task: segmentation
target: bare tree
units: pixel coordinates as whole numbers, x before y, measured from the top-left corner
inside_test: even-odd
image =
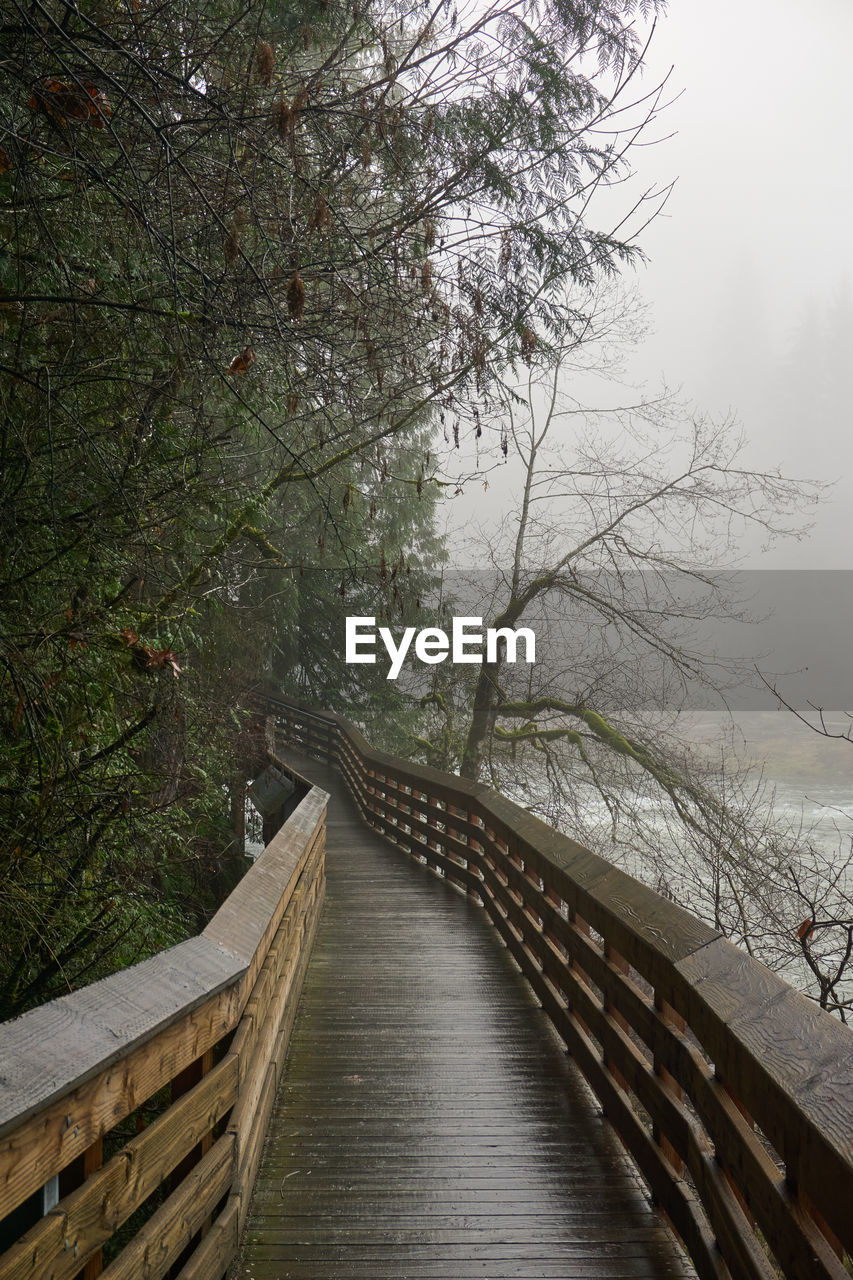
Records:
[[[669,698],[695,684],[718,685],[726,674],[723,660],[703,657],[695,637],[703,619],[737,611],[727,576],[712,567],[734,551],[745,526],[757,526],[769,537],[798,531],[803,503],[814,499],[817,491],[771,471],[757,471],[741,464],[743,441],[734,424],[692,417],[683,425],[680,407],[667,397],[640,398],[595,411],[582,408],[564,390],[565,360],[546,371],[532,370],[523,398],[506,389],[504,401],[510,444],[522,474],[518,508],[489,544],[500,595],[491,612],[491,626],[513,628],[538,616],[547,628],[550,660],[522,678],[506,666],[503,653],[480,669],[459,764],[464,777],[479,776],[488,744],[503,741],[537,746],[569,737],[578,751],[597,744],[634,762],[679,802],[680,788],[646,743],[620,731],[608,708],[651,701],[650,662],[658,666],[660,689]]]
[[[574,347],[548,370],[532,369],[525,390],[505,389],[504,404],[509,444],[520,470],[519,503],[479,552],[489,571],[466,575],[465,611],[484,616],[492,628],[534,627],[537,637],[537,665],[508,664],[505,647],[471,679],[438,667],[424,700],[434,728],[419,744],[427,757],[473,778],[481,776],[631,870],[813,993],[815,1000],[845,1018],[851,1002],[850,841],[831,852],[810,831],[778,821],[764,780],[738,765],[733,741],[715,760],[682,741],[679,710],[701,691],[721,693],[744,674],[743,666],[702,650],[702,624],[721,615],[746,617],[726,575],[713,567],[736,552],[745,527],[757,527],[769,538],[799,531],[804,506],[818,498],[819,489],[741,464],[742,439],[734,424],[684,416],[670,397],[629,397],[593,412],[571,396],[570,364],[588,365],[591,348]]]

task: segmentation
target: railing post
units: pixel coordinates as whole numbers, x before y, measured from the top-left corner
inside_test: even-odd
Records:
[[[820,1065],[814,1099],[799,1086],[803,1075],[793,1054],[791,1072],[771,1037],[776,1026],[782,1046],[796,1042],[798,997],[766,971],[757,969],[714,930],[608,866],[607,862],[554,832],[540,841],[536,826],[508,806],[494,809],[503,840],[471,808],[480,804],[459,779],[432,783],[427,771],[387,759],[392,775],[374,772],[367,762],[382,759],[351,737],[347,726],[311,714],[297,712],[298,728],[316,747],[325,726],[328,753],[343,761],[345,776],[360,778],[359,794],[372,824],[456,884],[467,866],[463,888],[481,901],[562,1035],[574,1047],[575,1059],[703,1276],[718,1280],[726,1272],[753,1280],[777,1273],[842,1280],[844,1254],[853,1244],[846,1204],[851,1186],[850,1127],[835,1127],[836,1105],[849,1102],[849,1046],[840,1044],[833,1020],[818,1014]],[[740,1087],[756,1121],[713,1070],[720,1062]],[[753,1027],[746,1016],[752,1003],[763,1012]],[[742,1011],[730,1028],[724,1015],[730,1006]],[[806,1071],[811,1066],[811,1041],[801,1047]],[[791,1171],[787,1189],[779,1173],[780,1158]],[[420,786],[440,788],[444,800],[414,788]],[[689,1023],[667,1000],[667,995],[689,1014]],[[393,780],[401,775],[415,779],[412,787]],[[796,1184],[800,1176],[818,1203]],[[802,1017],[812,1036],[810,1013]],[[773,1088],[762,1089],[763,1072]]]
[[[544,896],[546,901],[554,908],[557,913],[562,913],[563,905],[563,900],[561,894],[548,883],[544,884]],[[546,926],[544,929],[545,935],[553,945],[557,948],[561,955],[565,958],[567,954],[566,949],[554,932],[550,927]]]
[[[63,1198],[84,1184],[89,1177],[103,1166],[103,1139],[99,1138],[90,1146],[69,1166],[59,1174],[57,1181],[59,1199]],[[88,1260],[78,1274],[77,1280],[96,1280],[103,1272],[103,1249],[98,1249],[96,1253]]]
[[[466,812],[454,805],[447,803],[446,810],[449,817],[467,817]],[[459,854],[446,845],[445,850],[446,857],[451,861],[464,866],[464,861]],[[456,828],[451,828],[448,823],[447,833],[461,843],[467,843],[467,838],[464,833]],[[445,873],[447,879],[458,887],[464,887],[464,883],[449,873]],[[435,869],[439,869],[437,862]]]
[[[659,992],[655,991],[654,1006],[662,1022],[680,1033],[684,1033],[686,1026],[685,1020],[662,996]],[[658,1125],[654,1124],[653,1129],[653,1138],[677,1176],[681,1174],[683,1169],[683,1160]],[[684,1091],[676,1079],[663,1065],[659,1055],[654,1054],[654,1071],[665,1091],[680,1102],[683,1098]]]
[[[459,856],[458,860],[469,873],[469,882],[464,886],[468,896],[478,903],[482,903],[483,899],[478,886],[470,884],[470,877],[474,877],[480,882],[483,877],[480,864],[485,852],[485,843],[471,835],[457,833],[457,837],[463,841],[470,852],[466,857]],[[487,830],[483,820],[477,813],[469,810],[456,810],[470,825],[482,831],[485,839]]]
[[[523,946],[524,944],[524,931],[518,922],[519,915],[523,915],[523,898],[519,890],[514,887],[510,879],[506,876],[507,893],[512,904],[512,909],[507,908],[507,920],[511,928],[518,934]],[[524,861],[517,848],[508,844],[505,855],[506,861],[523,874],[524,870]]]
[[[213,1067],[213,1052],[212,1048],[207,1050],[173,1079],[170,1092],[173,1103],[197,1084]],[[212,1133],[208,1132],[201,1140],[183,1159],[176,1167],[171,1176],[173,1186],[177,1186],[191,1169],[205,1155],[212,1145]]]
[[[385,776],[377,771],[373,775],[375,782],[374,794],[376,801],[373,811],[376,818],[374,825],[377,829],[382,830],[380,818],[388,818],[384,811],[384,806],[379,803],[386,800],[386,793],[383,786],[385,780]]]
[[[750,1226],[754,1228],[755,1222],[754,1216],[750,1210],[736,1181],[732,1174],[725,1164],[722,1164],[724,1174]],[[722,1088],[732,1101],[739,1112],[749,1124],[750,1129],[754,1129],[754,1122],[748,1110],[719,1073],[715,1072],[716,1078]]]
[[[103,1165],[103,1139],[99,1138],[84,1154],[83,1161],[83,1177],[84,1181]],[[81,1280],[95,1280],[103,1273],[103,1250],[99,1249],[95,1255],[87,1262],[83,1270]]]
[[[396,800],[397,824],[399,835],[399,843],[410,852],[412,841],[410,822],[406,820],[411,818],[412,814],[411,804],[407,804],[401,797],[411,795],[411,787],[398,781],[397,786],[402,795]]]
[[[426,823],[428,818],[426,807],[428,801],[427,794],[423,791],[419,790],[412,793],[414,798],[420,807],[413,811],[419,823]],[[419,830],[416,834],[413,830],[412,835],[412,853],[419,858],[423,857],[423,852],[427,847],[427,836]]]
[[[548,943],[562,959],[564,967],[568,959],[568,952],[564,943],[548,922],[543,921],[543,934]],[[562,896],[552,885],[546,882],[544,886],[544,898],[558,914],[562,915],[564,903]],[[566,988],[569,983],[560,981],[559,988],[564,1000],[568,1002],[569,994]]]
[[[569,921],[579,933],[588,938],[590,937],[590,925],[578,912],[570,907],[569,912]],[[571,972],[575,974],[578,980],[586,986],[590,986],[590,980],[588,975],[581,965],[576,959],[572,959],[569,966]],[[570,1014],[572,1018],[587,1035],[589,1032],[588,1025],[576,1010],[576,1006],[570,995],[568,1005]]]
[[[527,863],[525,863],[523,874],[525,878],[534,888],[535,893],[538,895],[541,891],[541,878],[538,872]],[[542,928],[544,923],[541,916],[537,910],[535,920],[538,927]]]
[[[628,961],[610,944],[605,941],[604,953],[606,960],[620,973],[626,976],[629,971]],[[628,1022],[612,1002],[605,1000],[604,1005],[604,1010],[620,1028],[626,1032],[630,1030]],[[605,1064],[616,1082],[623,1091],[628,1092],[629,1087],[627,1082],[622,1074],[605,1052],[604,1058]]]
[[[493,842],[493,851],[491,861],[492,869],[499,880],[506,886],[508,882],[507,877],[500,865],[502,860],[509,860],[509,847],[506,841],[501,838],[496,836]]]
[[[482,875],[480,867],[480,861],[485,851],[485,845],[483,841],[469,839],[469,847],[474,857],[469,859],[467,863],[469,874],[481,881]],[[469,812],[469,820],[481,829],[484,834],[484,840],[488,842],[491,835],[483,819],[476,815]],[[469,884],[468,894],[476,903],[481,904],[483,900],[479,888]]]
[[[434,811],[438,808],[440,802],[438,797],[428,794],[427,799],[429,810],[427,816],[427,826],[435,832],[435,837],[427,835],[426,848],[429,851],[439,851],[441,847],[439,839],[440,834],[438,830],[439,824],[439,820],[435,815]]]

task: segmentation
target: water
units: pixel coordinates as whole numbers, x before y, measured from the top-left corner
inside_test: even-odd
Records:
[[[762,773],[772,797],[773,811],[779,818],[812,831],[815,841],[827,848],[837,848],[840,840],[848,842],[853,836],[853,742],[819,735],[785,711],[740,711],[734,716],[732,725],[720,712],[685,712],[679,723],[686,739],[702,750],[717,753],[721,744],[732,743],[736,757]],[[836,733],[848,730],[852,719],[840,712],[824,712],[827,728]]]

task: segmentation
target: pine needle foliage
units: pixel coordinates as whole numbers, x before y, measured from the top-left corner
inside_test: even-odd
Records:
[[[330,688],[306,654],[340,611],[330,591],[306,592],[304,570],[332,555],[346,597],[381,595],[377,608],[416,610],[439,478],[431,452],[440,418],[473,431],[496,370],[543,348],[573,321],[562,285],[614,271],[638,252],[627,240],[591,222],[591,191],[625,174],[627,138],[620,123],[644,52],[631,0],[556,0],[470,8],[362,0],[312,0],[302,5],[226,0],[2,1],[3,79],[0,89],[0,502],[0,674],[3,931],[0,947],[0,1012],[11,1013],[157,948],[199,922],[228,875],[230,768],[249,765],[231,709],[272,661],[308,695]],[[640,120],[654,116],[654,98],[639,106]],[[389,577],[401,555],[408,571]]]

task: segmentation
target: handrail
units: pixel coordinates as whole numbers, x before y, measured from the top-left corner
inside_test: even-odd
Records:
[[[180,1280],[219,1280],[233,1257],[247,1213],[264,1135],[323,898],[327,794],[296,776],[306,794],[209,923],[203,933],[148,960],[34,1010],[0,1027],[0,1219],[18,1209],[58,1175],[59,1201],[0,1256],[0,1280],[71,1280],[102,1275],[110,1280],[156,1280],[180,1266]],[[104,1268],[103,1249],[114,1236],[121,1249]],[[120,1125],[139,1131],[127,1141]],[[273,756],[269,760],[292,774],[287,765]]]
[[[483,905],[675,1230],[703,1280],[778,1280],[849,1280],[853,1237],[853,1043],[851,1031],[698,919],[485,786],[379,752],[344,718],[265,691],[254,695],[292,744],[337,766],[366,822]]]

